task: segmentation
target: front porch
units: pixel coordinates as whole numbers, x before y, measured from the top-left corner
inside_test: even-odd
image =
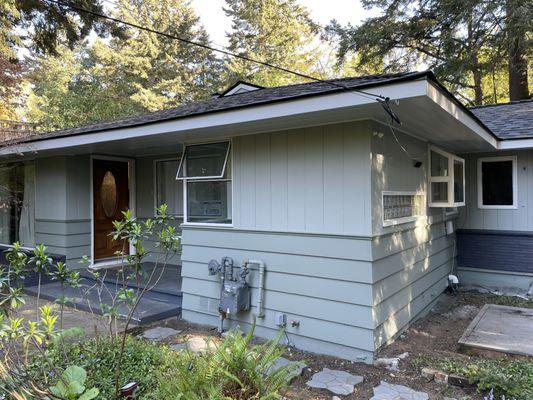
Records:
[[[60,282],[52,282],[49,278],[42,283],[40,291],[40,298],[47,300],[54,301],[64,296],[70,299],[68,305],[76,309],[101,315],[105,313],[105,305],[110,306],[115,303],[118,291],[124,287],[131,288],[139,293],[146,288],[148,283],[148,287],[133,316],[132,323],[138,325],[144,325],[171,317],[179,317],[181,313],[182,296],[181,287],[181,266],[171,265],[165,267],[157,266],[158,270],[152,273],[156,267],[154,263],[147,262],[143,264],[144,277],[137,283],[130,280],[123,282],[121,270],[117,268],[112,268],[99,271],[101,279],[97,281],[89,271],[79,271],[82,278],[80,288],[65,286],[62,290]],[[39,290],[36,280],[32,280],[32,285],[25,288],[25,292],[33,296],[37,296]],[[129,311],[127,305],[122,305],[118,310],[119,318],[125,318]],[[125,276],[132,272],[131,268],[125,267]],[[153,280],[148,281],[151,275]]]

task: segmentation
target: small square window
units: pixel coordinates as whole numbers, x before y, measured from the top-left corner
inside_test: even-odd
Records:
[[[517,180],[516,161],[516,157],[504,157],[482,158],[478,160],[478,206],[481,208],[516,208],[516,189]]]

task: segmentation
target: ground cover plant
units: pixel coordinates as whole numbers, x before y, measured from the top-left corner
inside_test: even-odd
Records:
[[[166,205],[157,210],[157,217],[141,222],[137,221],[128,210],[123,219],[114,223],[113,238],[123,242],[123,250],[132,245],[136,250],[132,254],[122,251],[116,254],[121,265],[117,280],[117,292],[110,299],[101,273],[93,271],[94,282],[91,287],[85,287],[80,273],[61,262],[55,263],[47,253],[45,246],[39,245],[31,258],[17,243],[6,253],[7,267],[0,270],[0,310],[1,314],[0,335],[0,398],[22,400],[44,399],[81,400],[122,398],[121,388],[134,380],[139,384],[135,394],[135,399],[274,399],[281,398],[280,391],[286,386],[293,367],[283,367],[274,371],[273,364],[284,350],[278,346],[281,335],[274,341],[264,345],[250,345],[254,328],[244,337],[236,333],[230,334],[219,344],[211,346],[209,351],[199,355],[184,351],[178,351],[134,337],[127,333],[134,314],[145,293],[155,286],[161,277],[169,260],[180,250],[181,238],[166,212]],[[82,294],[95,289],[101,300],[106,293],[106,303],[100,304],[109,325],[108,334],[86,339],[82,328],[63,329],[63,312],[72,300],[65,295],[67,287],[79,289]],[[38,285],[45,275],[60,284],[62,294],[56,301],[56,306],[42,305],[37,321],[20,317],[18,310],[25,302],[22,292],[26,278],[31,271],[38,274]],[[143,243],[156,237],[155,252],[147,251]],[[156,263],[149,273],[143,269],[143,263],[148,257]],[[124,320],[122,334],[117,333],[117,320],[121,315]],[[37,301],[39,306],[40,286]]]

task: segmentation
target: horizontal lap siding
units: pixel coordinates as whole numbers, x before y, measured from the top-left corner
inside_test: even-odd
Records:
[[[212,324],[217,324],[220,283],[218,277],[208,275],[207,264],[210,259],[219,259],[223,256],[232,257],[238,267],[245,258],[261,259],[266,263],[264,307],[266,317],[258,320],[258,336],[273,337],[279,329],[275,325],[275,315],[279,312],[287,314],[287,320],[300,320],[300,327],[287,326],[287,333],[297,347],[307,350],[341,356],[355,360],[361,357],[369,361],[372,355],[373,345],[371,266],[370,260],[361,260],[370,254],[369,249],[355,253],[350,248],[363,249],[370,246],[370,240],[360,238],[330,237],[324,242],[316,241],[317,237],[303,234],[290,234],[278,235],[270,233],[227,229],[208,229],[185,227],[184,232],[184,243],[182,259],[183,293],[183,318],[194,321],[205,320]],[[248,281],[252,287],[252,313],[257,312],[258,266],[252,266]],[[250,312],[230,317],[233,326],[237,324],[245,327],[253,320]],[[340,249],[333,254],[329,247]],[[308,255],[306,249],[312,250]]]
[[[383,191],[417,192],[427,194],[427,143],[420,141],[397,130],[393,136],[389,127],[376,123],[373,129],[375,133],[372,137],[372,178],[373,230],[374,238],[372,243],[373,273],[373,318],[375,343],[376,349],[389,342],[419,316],[432,307],[447,285],[447,278],[452,268],[454,257],[455,235],[447,236],[445,230],[445,219],[444,210],[439,208],[427,208],[427,218],[394,226],[383,227],[382,196]],[[419,169],[413,166],[413,159],[423,161]]]
[[[438,221],[426,228],[426,235],[419,234],[420,242],[413,246],[412,239],[414,230],[403,231],[400,236],[392,235],[374,240],[374,246],[379,256],[383,256],[383,247],[395,249],[382,258],[377,259],[373,264],[375,280],[373,286],[373,299],[374,303],[373,316],[376,328],[375,332],[376,348],[389,342],[413,320],[429,309],[446,287],[453,263],[455,235],[446,236],[443,221]],[[404,249],[397,242],[405,242],[410,244]],[[387,241],[395,242],[388,246],[383,244]]]
[[[91,253],[91,229],[90,220],[46,220],[36,219],[35,228],[35,240],[36,244],[43,244],[47,246],[47,250],[52,253],[66,256],[67,264],[72,268],[79,268],[84,267],[78,263],[85,255],[90,257]]]
[[[533,273],[533,232],[520,234],[511,232],[501,231],[465,230],[458,231],[458,265],[462,267],[485,269],[491,269],[500,271]]]

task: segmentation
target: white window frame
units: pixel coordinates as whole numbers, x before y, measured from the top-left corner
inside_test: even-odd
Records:
[[[426,197],[425,193],[416,191],[382,191],[381,202],[382,224],[383,227],[395,226],[415,221],[421,220],[427,218],[427,208],[425,207],[426,201],[425,197]],[[422,211],[422,215],[419,215],[394,219],[385,220],[384,203],[384,199],[386,195],[406,195],[421,196],[423,197],[422,202],[424,206]]]
[[[486,157],[478,158],[477,163],[477,180],[478,202],[478,209],[491,209],[495,210],[502,209],[517,209],[518,191],[517,166],[517,156],[516,155],[512,156],[506,156]],[[483,202],[482,174],[482,162],[499,162],[501,161],[512,161],[512,170],[513,178],[512,176],[513,192],[513,205],[484,205]]]
[[[156,217],[158,216],[157,209],[159,206],[157,200],[157,162],[174,161],[178,161],[178,169],[182,156],[177,156],[179,157],[175,157],[156,159],[153,160],[153,180],[154,202],[154,216]],[[184,214],[184,207],[181,208],[181,214],[170,214],[179,218],[183,218]],[[177,184],[182,184],[183,186],[183,182],[177,182]]]
[[[465,178],[466,174],[465,163],[464,159],[441,149],[433,145],[429,145],[428,156],[428,203],[429,207],[442,208],[450,208],[454,207],[465,206],[466,189],[465,182],[466,184]],[[448,176],[432,176],[431,171],[432,167],[431,162],[431,152],[435,152],[447,158],[448,162],[448,169],[449,173]],[[455,180],[454,177],[454,161],[459,161],[463,167],[463,201],[459,202],[455,202],[454,189]],[[447,183],[448,195],[448,202],[434,202],[432,199],[432,183],[438,183],[443,182]]]
[[[232,144],[231,140],[215,140],[217,141],[201,142],[190,143],[184,145],[182,156],[179,164],[178,169],[176,176],[176,180],[205,180],[222,179],[224,176],[226,170],[227,164],[231,150]],[[180,177],[180,173],[185,166],[186,165],[187,153],[188,148],[190,147],[209,144],[215,144],[217,143],[228,143],[228,146],[224,162],[222,169],[221,174],[217,176],[197,176],[199,177],[191,176],[186,176]]]
[[[184,186],[183,189],[183,221],[182,225],[187,226],[224,227],[233,228],[234,208],[234,187],[233,180],[234,160],[232,148],[233,148],[233,142],[231,138],[219,140],[197,142],[185,144],[180,163],[180,168],[185,158],[185,151],[187,146],[199,145],[213,143],[229,142],[228,150],[224,164],[222,177],[212,177],[190,178],[182,178],[178,177],[179,173],[179,168],[176,179],[182,181]],[[205,181],[203,180],[230,181],[231,183],[231,209],[232,223],[207,222],[188,222],[188,181]],[[229,159],[231,163],[232,176],[228,178],[223,177],[226,171],[227,163]]]

